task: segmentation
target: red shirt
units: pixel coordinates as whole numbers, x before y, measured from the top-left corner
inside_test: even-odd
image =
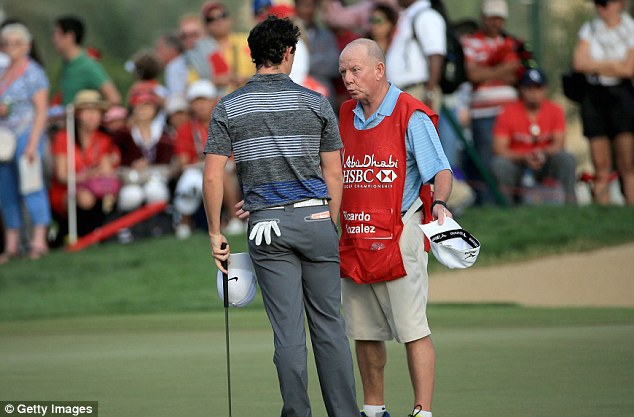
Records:
[[[542,104],[538,112],[535,122],[539,128],[539,133],[535,136],[532,135],[530,130],[531,122],[525,107],[523,103],[519,100],[504,107],[504,108],[496,120],[493,131],[494,136],[500,136],[510,138],[509,148],[517,152],[524,153],[528,153],[536,149],[544,149],[552,143],[554,133],[558,133],[565,132],[566,123],[564,113],[561,107],[555,103],[549,100],[545,100]]]
[[[516,42],[510,37],[506,36],[488,37],[482,31],[478,31],[473,34],[465,36],[461,41],[463,45],[466,62],[474,62],[481,66],[492,67],[504,62],[511,62],[520,60],[516,50]]]
[[[208,133],[208,126],[196,120],[190,119],[178,128],[174,140],[174,155],[179,156],[185,155],[187,158],[186,164],[196,163],[202,161],[203,155]]]
[[[118,158],[121,154],[109,135],[100,131],[95,131],[92,136],[88,145],[85,149],[80,147],[76,142],[75,147],[75,173],[80,173],[89,168],[98,167],[103,157],[113,155]],[[66,196],[67,186],[59,181],[53,176],[50,192],[51,205],[53,210],[58,213],[65,213],[66,209]],[[65,129],[57,133],[54,138],[51,151],[54,156],[67,156],[67,133]]]
[[[487,37],[482,31],[478,31],[472,35],[465,36],[461,40],[463,47],[466,62],[485,67],[493,67],[502,63],[519,61],[519,57],[516,51],[516,42],[508,36]],[[472,109],[476,110],[473,117],[484,117],[495,116],[498,112],[500,107],[517,99],[516,89],[503,80],[494,80],[474,84],[474,91],[471,102]]]

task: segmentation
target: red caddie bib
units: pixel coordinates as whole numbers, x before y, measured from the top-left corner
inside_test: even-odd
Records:
[[[342,104],[340,111],[340,132],[344,146],[342,150],[344,186],[341,208],[341,218],[342,232],[339,244],[342,277],[352,279],[358,283],[369,283],[392,280],[406,275],[399,245],[399,241],[403,228],[401,211],[406,171],[406,151],[405,138],[409,120],[414,111],[419,110],[428,115],[436,127],[439,117],[420,101],[405,93],[401,93],[392,115],[385,117],[376,127],[358,131],[354,126],[354,112],[356,101],[350,100]],[[425,193],[421,192],[427,211],[430,207],[431,193],[429,186],[424,186]],[[425,220],[431,221],[429,214]]]

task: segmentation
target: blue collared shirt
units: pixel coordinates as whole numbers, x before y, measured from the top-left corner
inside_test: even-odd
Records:
[[[415,111],[409,121],[406,136],[406,175],[402,207],[402,211],[406,211],[418,196],[419,190],[422,184],[430,182],[440,170],[451,169],[443,149],[437,132],[430,118],[421,111]],[[365,119],[362,106],[359,101],[354,111],[354,127],[359,130],[365,130],[376,126],[393,113],[401,90],[390,83],[390,88],[376,112]]]

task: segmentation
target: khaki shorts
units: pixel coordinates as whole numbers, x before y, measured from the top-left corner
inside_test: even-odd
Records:
[[[428,255],[424,250],[424,234],[418,225],[420,221],[420,212],[414,215],[406,224],[399,242],[407,276],[395,280],[370,284],[358,284],[350,279],[342,279],[342,293],[347,336],[355,340],[369,340],[382,341],[395,339],[398,343],[405,343],[420,339],[431,334],[426,317],[426,307],[428,295],[428,278],[427,269]]]

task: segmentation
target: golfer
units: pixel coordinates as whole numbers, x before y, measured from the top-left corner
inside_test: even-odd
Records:
[[[385,76],[385,59],[381,48],[370,39],[358,39],[347,45],[340,55],[339,68],[344,84],[352,99],[342,104],[340,112],[340,130],[345,150],[343,162],[344,186],[341,210],[342,232],[340,245],[343,300],[348,335],[355,340],[357,359],[364,392],[363,417],[387,417],[383,388],[386,353],[384,341],[394,339],[405,345],[414,395],[413,409],[409,416],[430,417],[434,383],[435,356],[426,315],[426,305],[428,289],[427,259],[424,236],[418,224],[436,219],[443,223],[446,216],[452,217],[445,204],[450,194],[453,176],[436,131],[438,117],[421,102],[390,84]],[[431,198],[430,182],[434,184],[434,202]]]
[[[203,192],[213,256],[219,269],[224,270],[220,263],[228,257],[231,248],[221,249],[221,244],[227,240],[220,232],[220,215],[223,196],[223,181],[225,163],[233,151],[244,203],[243,209],[249,212],[249,251],[261,289],[264,303],[274,334],[274,355],[283,403],[281,416],[312,416],[307,389],[307,353],[305,329],[306,314],[323,398],[329,417],[358,417],[351,352],[340,312],[341,286],[336,224],[342,192],[342,170],[339,150],[342,146],[335,115],[328,101],[319,94],[295,84],[289,77],[300,32],[289,20],[270,16],[251,30],[248,41],[256,73],[245,85],[223,98],[213,111],[205,153]]]

